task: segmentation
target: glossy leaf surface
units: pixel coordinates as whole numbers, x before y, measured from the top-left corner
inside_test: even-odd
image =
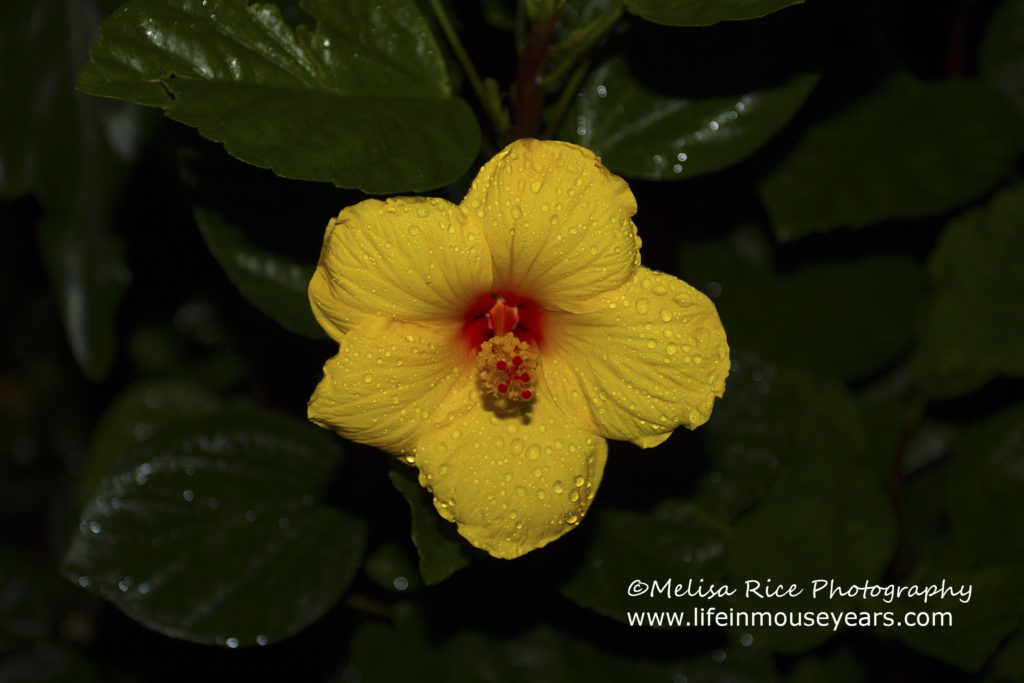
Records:
[[[793,151],[758,187],[778,238],[786,240],[841,227],[859,227],[889,219],[905,219],[941,213],[980,197],[1004,179],[1018,160],[1024,139],[1020,120],[1007,99],[984,82],[968,80],[924,83],[903,76],[891,79],[872,94],[807,130]]]
[[[320,617],[339,598],[356,574],[363,553],[364,524],[317,501],[340,454],[329,436],[306,424],[275,414],[240,408],[178,422],[126,455],[122,471],[105,478],[81,514],[81,523],[62,564],[66,577],[106,598],[147,627],[178,638],[231,647],[265,644],[292,635]]]
[[[231,0],[138,0],[125,5],[101,27],[101,40],[90,50],[91,60],[80,72],[77,87],[86,92],[161,107],[169,117],[197,128],[205,136],[221,142],[235,157],[290,178],[325,181],[374,193],[430,189],[454,180],[466,170],[476,154],[480,133],[467,103],[453,96],[441,52],[418,5],[411,0],[387,0],[368,11],[364,2],[309,0],[302,7],[320,20],[315,31],[291,28],[274,5]]]

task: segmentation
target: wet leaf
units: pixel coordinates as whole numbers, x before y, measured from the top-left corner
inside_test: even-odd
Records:
[[[69,579],[107,599],[145,626],[175,638],[233,647],[264,644],[290,636],[312,623],[334,604],[355,576],[364,550],[364,523],[319,502],[340,453],[330,437],[307,424],[273,413],[251,409],[238,409],[179,421],[134,449],[124,461],[134,466],[105,478],[82,513],[80,526],[63,561],[62,571]]]
[[[219,400],[206,388],[185,379],[170,377],[143,381],[123,391],[107,409],[93,433],[85,470],[78,482],[76,499],[79,505],[85,505],[102,479],[115,473],[119,458],[146,441],[177,420],[209,414],[219,406]]]
[[[404,468],[389,470],[389,476],[394,486],[408,502],[411,512],[411,536],[419,555],[419,568],[421,576],[428,586],[439,583],[455,572],[469,564],[475,551],[457,534],[456,527],[439,516],[434,507],[431,495],[419,485],[413,472]]]
[[[308,299],[307,288],[315,267],[297,263],[281,255],[258,248],[246,242],[240,230],[228,224],[215,214],[196,208],[194,214],[207,246],[244,298],[290,331],[312,339],[324,338],[325,334],[314,317]]]
[[[659,94],[633,77],[622,57],[614,57],[596,68],[584,84],[560,132],[561,138],[593,149],[610,169],[629,176],[657,180],[683,179],[726,168],[742,161],[771,139],[793,116],[807,98],[817,81],[815,74],[800,75],[780,86],[723,96],[690,99]]]
[[[758,187],[778,237],[784,240],[841,227],[859,227],[889,219],[913,218],[945,212],[979,197],[999,183],[1013,169],[1024,143],[1021,122],[1006,98],[984,82],[969,80],[922,83],[905,76],[891,78],[883,86],[832,117],[809,128],[790,155]]]
[[[758,18],[792,5],[799,4],[804,0],[624,0],[629,11],[653,22],[677,26],[704,26],[723,21],[744,20]]]
[[[1024,310],[1019,303],[1024,297],[1024,274],[1019,265],[1024,256],[1024,234],[1020,229],[1024,216],[1024,184],[1018,184],[997,194],[988,205],[971,210],[950,222],[930,258],[929,268],[933,289],[918,322],[918,346],[912,359],[912,370],[918,381],[935,394],[945,396],[962,394],[977,388],[996,376],[1024,377],[1024,347],[1019,343],[1024,326]]]
[[[80,72],[77,85],[85,92],[163,108],[168,117],[197,128],[205,137],[221,142],[233,156],[289,178],[323,181],[376,193],[431,189],[455,180],[469,167],[477,153],[480,132],[467,102],[452,96],[443,56],[426,20],[414,0],[386,0],[369,11],[361,1],[308,0],[300,6],[319,20],[315,31],[290,28],[274,4],[251,4],[244,0],[135,0],[110,17],[101,28],[101,40],[90,50],[91,60]]]
[[[423,582],[420,576],[414,560],[404,548],[394,542],[384,542],[369,554],[364,565],[364,570],[368,578],[379,586],[393,592],[415,591],[423,587]]]

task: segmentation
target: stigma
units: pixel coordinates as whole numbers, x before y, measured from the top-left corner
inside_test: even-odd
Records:
[[[483,342],[475,360],[475,367],[478,373],[479,383],[486,399],[499,412],[524,410],[535,395],[535,387],[537,363],[536,355],[528,343],[518,338],[511,331],[499,336],[495,336]]]

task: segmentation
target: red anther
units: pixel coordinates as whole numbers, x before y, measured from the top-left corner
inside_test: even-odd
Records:
[[[521,365],[523,363],[523,359],[519,356],[515,356],[513,359],[513,365],[517,367]]]
[[[528,390],[523,390],[521,394],[524,400],[528,400],[532,398],[532,392]]]
[[[507,369],[507,363],[503,360],[501,360],[496,363],[496,368],[501,371],[506,371]]]
[[[500,393],[507,393],[509,386],[507,383],[499,383],[497,388]]]
[[[530,381],[530,376],[529,374],[524,372],[516,377],[515,379],[517,379],[522,382],[526,383]]]

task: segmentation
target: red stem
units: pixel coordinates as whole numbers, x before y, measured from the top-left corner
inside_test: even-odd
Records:
[[[544,94],[538,84],[538,77],[550,53],[555,18],[553,13],[533,26],[528,42],[519,63],[516,79],[516,99],[513,123],[509,132],[512,139],[535,136],[539,133]]]

